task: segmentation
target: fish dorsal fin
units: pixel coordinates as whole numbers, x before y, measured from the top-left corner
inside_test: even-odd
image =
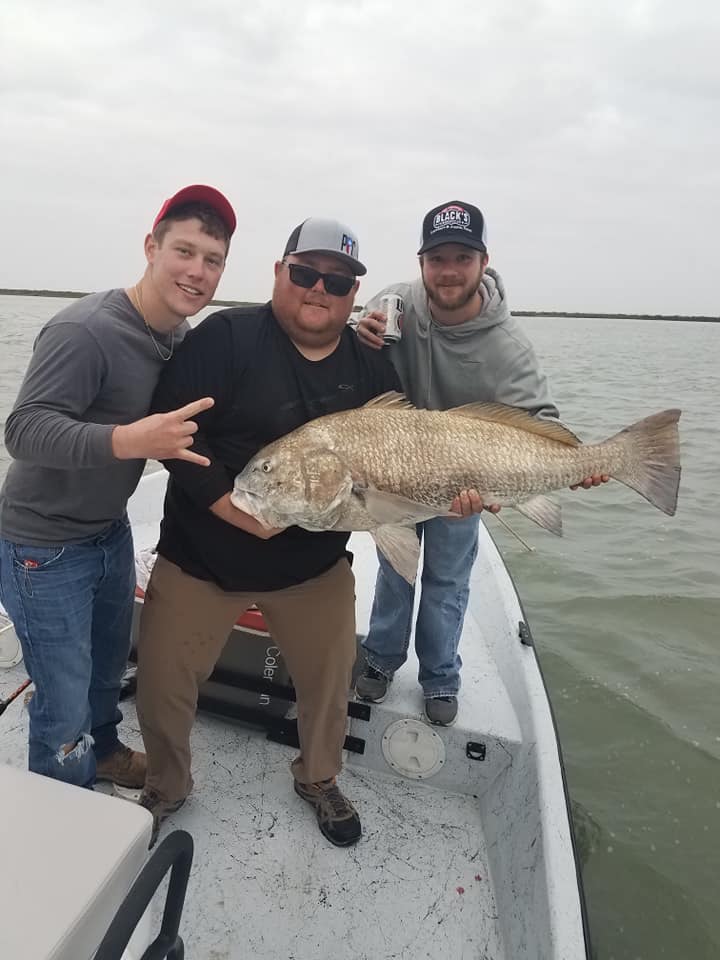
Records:
[[[414,405],[407,398],[404,394],[397,391],[388,391],[370,400],[363,405],[365,407],[390,407],[408,409],[414,409]]]
[[[446,413],[471,418],[475,418],[499,423],[514,427],[525,432],[534,433],[571,446],[580,446],[581,442],[578,437],[556,420],[550,420],[540,419],[519,408],[498,403],[476,402],[449,409]]]

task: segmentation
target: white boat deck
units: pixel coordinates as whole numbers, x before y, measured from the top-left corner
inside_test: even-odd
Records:
[[[292,791],[288,765],[295,750],[267,741],[262,733],[206,716],[199,716],[193,735],[195,791],[184,807],[170,819],[162,832],[178,826],[192,833],[196,846],[183,923],[188,957],[218,960],[246,957],[289,958],[440,958],[504,958],[478,801],[472,796],[350,766],[341,783],[361,811],[364,833],[359,845],[345,850],[334,847],[320,835],[311,808]],[[21,699],[9,707],[0,726],[0,759],[14,766],[26,766],[27,715]],[[133,703],[125,703],[124,731],[130,744],[141,746]],[[0,675],[0,697],[8,694],[24,677],[21,665]]]
[[[365,741],[364,754],[348,753],[340,784],[360,810],[364,836],[355,847],[335,848],[319,833],[312,809],[293,792],[289,768],[295,749],[268,741],[263,732],[200,714],[192,736],[195,791],[162,829],[186,828],[195,840],[195,856],[181,928],[188,959],[227,960],[256,957],[271,960],[392,960],[424,958],[466,960],[582,960],[586,957],[580,903],[557,747],[550,713],[532,649],[519,643],[517,629],[521,612],[498,555],[481,524],[481,552],[474,571],[471,601],[460,650],[465,664],[458,722],[450,729],[431,727],[421,720],[423,704],[414,656],[398,674],[383,705],[372,705],[370,720],[351,719],[348,733]],[[427,780],[412,779],[394,772],[383,754],[383,740],[394,723],[416,736],[420,770],[435,749],[443,762]],[[20,697],[0,719],[0,762],[25,767],[28,717]],[[374,549],[368,536],[353,536],[358,589],[358,630],[366,631],[375,569]],[[133,746],[142,747],[132,700],[123,704],[123,737]],[[22,664],[0,671],[0,699],[16,688],[25,677]],[[137,547],[151,544],[154,530],[135,517]],[[484,761],[467,757],[468,744],[482,744],[487,752]]]

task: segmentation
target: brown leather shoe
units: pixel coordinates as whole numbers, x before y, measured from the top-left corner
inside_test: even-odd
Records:
[[[120,742],[118,747],[110,754],[96,763],[96,779],[110,781],[122,787],[139,789],[144,786],[147,766],[145,754],[131,749]]]

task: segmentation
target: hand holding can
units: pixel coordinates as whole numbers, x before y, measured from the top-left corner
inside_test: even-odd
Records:
[[[391,344],[399,341],[402,336],[402,327],[404,316],[404,301],[398,294],[387,294],[380,298],[380,310],[385,315],[386,321],[386,325],[383,337],[385,344]]]

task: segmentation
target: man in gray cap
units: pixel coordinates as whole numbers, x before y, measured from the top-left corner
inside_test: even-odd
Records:
[[[152,406],[158,412],[175,408],[183,397],[214,396],[214,407],[198,416],[193,450],[208,457],[211,465],[202,468],[176,460],[165,463],[170,475],[158,553],[145,600],[138,647],[138,714],[147,753],[147,779],[140,802],[154,814],[155,826],[182,804],[192,788],[190,742],[199,684],[209,677],[235,621],[253,603],[261,610],[292,677],[297,697],[300,754],[292,764],[295,791],[314,807],[321,831],[333,843],[343,847],[359,840],[362,825],[354,807],[337,786],[346,727],[347,701],[356,653],[354,580],[346,547],[349,534],[300,529],[268,530],[230,502],[234,477],[263,446],[317,416],[357,407],[385,391],[399,389],[399,379],[387,357],[364,346],[347,326],[360,276],[365,274],[354,232],[336,221],[311,217],[293,230],[275,270],[272,300],[263,306],[222,310],[208,317],[187,335],[188,345],[166,367]]]
[[[541,418],[557,418],[558,412],[530,341],[510,312],[502,278],[488,266],[487,234],[484,216],[476,206],[462,201],[449,201],[430,210],[424,217],[419,254],[421,276],[412,282],[392,284],[369,301],[357,327],[360,340],[379,351],[384,345],[385,316],[378,310],[383,294],[400,294],[405,304],[402,338],[387,349],[409,399],[419,408],[442,410],[477,401],[497,402],[522,408]],[[457,718],[461,660],[458,650],[469,593],[469,581],[478,546],[478,515],[484,506],[476,491],[463,491],[452,506],[464,519],[435,518],[418,525],[424,555],[420,600],[415,625],[415,645],[427,719],[438,725],[451,725]],[[367,664],[355,687],[360,698],[378,703],[386,697],[392,677],[406,660],[412,627],[414,590],[379,553],[379,569],[368,635],[363,642]],[[608,477],[586,478],[583,487],[595,486]],[[499,507],[489,504],[487,508],[496,513]]]

